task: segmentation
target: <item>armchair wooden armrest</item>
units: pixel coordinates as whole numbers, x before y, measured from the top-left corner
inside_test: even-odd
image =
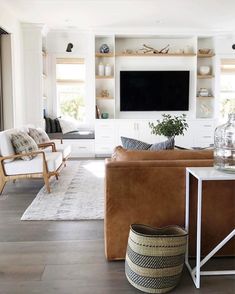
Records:
[[[34,151],[32,152],[24,153],[20,154],[16,154],[7,156],[0,157],[0,161],[2,164],[5,160],[12,159],[21,158],[23,156],[29,156],[42,154],[43,156],[43,160],[46,161],[45,154],[43,151]]]
[[[43,149],[47,147],[52,147],[52,152],[56,152],[57,150],[56,151],[56,146],[54,142],[44,142],[46,143],[42,143],[38,144],[39,149],[40,148],[44,148]]]
[[[38,155],[42,154],[42,160],[43,168],[41,173],[36,173],[36,175],[42,176],[44,179],[45,184],[49,193],[50,193],[49,180],[51,174],[53,174],[57,176],[57,173],[55,172],[50,174],[48,170],[48,167],[45,154],[43,151],[32,151],[34,152],[29,152],[22,154],[18,154],[0,157],[0,194],[1,194],[7,181],[22,178],[29,178],[34,176],[23,171],[19,176],[19,174],[11,175],[7,175],[5,169],[4,165],[4,161],[10,159],[15,159],[20,158],[23,156],[27,156]]]

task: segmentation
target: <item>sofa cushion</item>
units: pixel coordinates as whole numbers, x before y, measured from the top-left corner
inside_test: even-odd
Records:
[[[23,154],[31,152],[39,150],[38,149],[38,147],[34,140],[26,133],[24,132],[18,131],[18,132],[11,134],[11,141],[14,148],[16,154]],[[29,156],[22,156],[21,159],[26,160],[32,160],[35,156],[36,155],[31,155]]]
[[[1,132],[0,133],[0,150],[1,156],[8,156],[15,155],[15,151],[11,142],[11,134],[14,133],[15,133],[15,129],[11,129]],[[13,161],[13,159],[9,159],[5,161],[7,162]]]
[[[174,149],[174,137],[173,137],[171,138],[170,138],[167,140],[163,142],[152,144],[150,148],[148,149],[154,151],[159,150],[163,150]]]
[[[121,136],[121,139],[123,147],[130,150],[148,150],[151,146],[151,144],[146,143],[132,138],[124,137]]]
[[[78,121],[72,118],[58,118],[62,131],[63,135],[64,134],[71,132],[78,131],[78,127],[79,123]]]
[[[32,136],[33,140],[37,143],[36,144],[46,143],[44,142],[49,142],[50,140],[49,136],[47,134],[43,129],[39,128],[35,129],[37,128],[29,128],[29,132],[28,132],[31,138]]]
[[[117,146],[114,150],[114,152],[112,156],[112,159],[118,161],[130,161],[151,160],[180,160],[209,159],[213,159],[213,151],[211,150],[196,151],[194,150],[161,150],[157,151],[143,150],[129,150],[125,149],[121,146]]]
[[[28,173],[30,174],[35,173],[42,173],[43,171],[43,161],[42,154],[39,154],[30,161],[23,161],[19,159],[18,159],[13,162],[6,163],[4,164],[5,170],[7,175],[16,175]],[[62,163],[62,153],[60,152],[47,152],[49,153],[45,153],[47,163],[49,172],[52,172],[58,169]]]
[[[56,150],[57,152],[61,152],[64,160],[66,158],[71,154],[71,147],[70,145],[60,144],[56,144]],[[49,147],[42,150],[47,153],[47,152],[51,152],[51,147]]]

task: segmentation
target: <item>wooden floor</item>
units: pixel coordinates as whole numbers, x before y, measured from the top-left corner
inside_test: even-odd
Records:
[[[135,289],[126,281],[123,262],[106,262],[104,255],[103,228],[103,221],[20,221],[20,217],[32,201],[42,185],[42,181],[22,181],[15,184],[8,184],[3,194],[0,198],[0,294],[29,294],[33,293],[52,294],[118,294],[122,294],[142,293]],[[180,284],[172,293],[222,294],[227,293],[235,294],[235,278],[231,276],[203,277],[201,290],[196,290],[186,270],[185,270]],[[220,269],[226,267],[230,269],[235,268],[235,259],[231,258],[214,260],[213,265]]]

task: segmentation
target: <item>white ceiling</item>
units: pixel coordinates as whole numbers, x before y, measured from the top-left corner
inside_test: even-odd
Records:
[[[18,18],[21,22],[40,23],[47,24],[49,28],[56,29],[76,28],[81,30],[92,29],[125,29],[134,28],[158,30],[179,31],[208,31],[217,33],[224,32],[235,32],[235,0],[138,0],[2,0],[8,7]]]

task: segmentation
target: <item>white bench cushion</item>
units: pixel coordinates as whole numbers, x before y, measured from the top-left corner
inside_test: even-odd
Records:
[[[60,144],[56,144],[56,150],[57,152],[61,152],[63,156],[63,159],[68,157],[71,153],[71,146],[69,145]],[[47,148],[42,150],[45,151],[46,153],[51,152],[52,148],[50,147]]]
[[[20,159],[15,160],[12,162],[8,162],[4,164],[6,174],[9,175],[31,174],[34,173],[42,173],[43,171],[43,164],[42,155],[40,154],[34,158],[30,161],[24,161]],[[45,154],[49,172],[53,172],[56,171],[62,163],[62,153],[60,152],[46,152]]]

